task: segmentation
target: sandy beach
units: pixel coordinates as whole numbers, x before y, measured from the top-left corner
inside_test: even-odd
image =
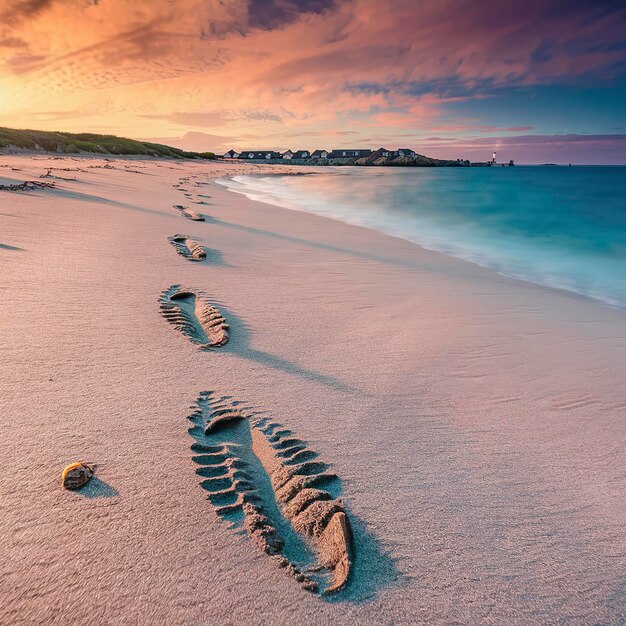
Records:
[[[262,165],[17,155],[1,158],[0,185],[35,180],[55,182],[55,189],[0,193],[0,400],[3,449],[0,482],[0,624],[242,624],[623,623],[626,613],[626,428],[626,313],[589,299],[523,282],[370,230],[253,201],[228,191],[213,180],[238,173],[265,171]],[[293,433],[336,472],[353,532],[354,561],[346,589],[327,597],[307,591],[257,547],[243,528],[232,528],[217,512],[200,483],[187,419],[202,391],[227,396]],[[218,350],[203,350],[161,316],[158,297],[174,284],[201,291],[229,324],[229,341]],[[78,460],[97,464],[95,479],[80,492],[63,491],[59,482],[63,466]],[[206,258],[190,263],[167,238],[184,234],[206,249]],[[184,218],[176,204],[206,216],[204,222]]]

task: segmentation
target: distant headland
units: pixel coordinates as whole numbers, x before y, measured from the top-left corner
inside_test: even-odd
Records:
[[[352,165],[359,166],[397,166],[430,167],[487,167],[499,165],[514,166],[513,160],[506,164],[496,163],[495,152],[492,160],[483,162],[472,162],[462,159],[447,160],[428,157],[420,154],[410,148],[402,148],[391,150],[382,147],[375,150],[367,149],[341,149],[327,150],[317,149],[312,151],[302,150],[281,152],[272,150],[246,150],[239,152],[233,149],[221,155],[221,159],[282,164],[328,166]]]

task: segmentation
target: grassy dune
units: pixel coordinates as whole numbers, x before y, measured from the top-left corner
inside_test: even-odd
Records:
[[[209,159],[214,158],[214,154],[210,152],[189,152],[169,146],[109,135],[86,133],[72,134],[74,133],[30,130],[19,130],[0,127],[0,150],[14,148],[63,153],[87,153],[117,155],[136,155],[181,158],[202,158]]]

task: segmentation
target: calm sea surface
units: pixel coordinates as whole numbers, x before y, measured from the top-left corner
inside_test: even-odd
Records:
[[[545,167],[517,166],[513,168],[382,168],[345,167],[316,169],[314,174],[303,176],[239,176],[222,181],[228,188],[257,200],[291,209],[314,213],[400,237],[428,248],[465,259],[521,279],[586,295],[611,305],[626,308],[626,167]]]

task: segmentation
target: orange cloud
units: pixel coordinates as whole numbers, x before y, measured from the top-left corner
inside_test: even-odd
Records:
[[[473,2],[466,0],[397,0],[387,3],[374,0],[129,0],[7,0],[0,16],[0,111],[6,124],[56,128],[60,119],[67,130],[102,128],[134,136],[171,137],[208,129],[213,137],[224,137],[224,146],[243,135],[273,138],[264,144],[279,145],[296,128],[306,137],[327,137],[337,123],[364,138],[383,127],[416,131],[440,126],[443,105],[467,97],[479,97],[487,87],[548,83],[587,75],[610,76],[625,58],[621,29],[626,23],[623,12],[605,10],[580,1],[525,4],[508,0]]]

